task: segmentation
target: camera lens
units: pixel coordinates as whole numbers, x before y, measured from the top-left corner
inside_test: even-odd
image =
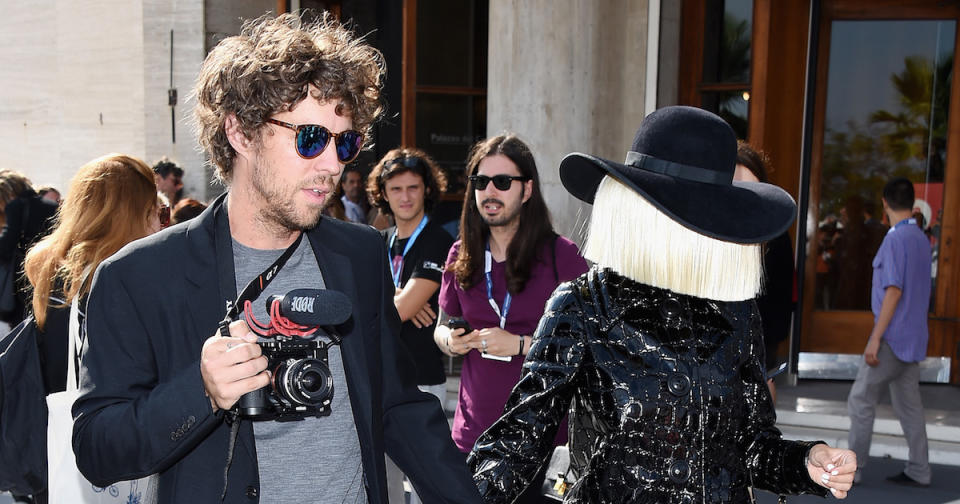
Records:
[[[300,384],[302,389],[309,393],[316,393],[320,391],[324,385],[322,376],[314,370],[310,370],[303,374],[300,379]]]
[[[276,388],[277,393],[296,405],[301,405],[314,407],[322,404],[333,396],[333,378],[326,364],[315,358],[307,358],[294,361],[279,368],[277,377]]]

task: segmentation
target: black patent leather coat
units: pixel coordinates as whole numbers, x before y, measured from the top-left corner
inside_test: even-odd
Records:
[[[468,461],[479,489],[487,503],[510,503],[528,484],[548,457],[560,419],[570,410],[570,458],[577,479],[564,496],[567,503],[749,503],[748,486],[780,493],[826,493],[826,489],[811,482],[803,462],[812,443],[783,440],[775,425],[775,414],[764,378],[762,329],[754,301],[720,302],[683,295],[641,284],[596,266],[580,278],[559,287],[549,301],[524,366],[523,375],[507,403],[503,417],[479,438]]]

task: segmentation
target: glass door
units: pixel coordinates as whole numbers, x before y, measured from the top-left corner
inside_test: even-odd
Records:
[[[906,177],[913,182],[916,194],[914,214],[933,248],[931,319],[947,321],[957,312],[957,298],[944,283],[940,252],[945,227],[956,224],[956,172],[950,169],[959,147],[949,134],[957,105],[952,88],[957,30],[957,8],[943,8],[929,1],[930,6],[901,7],[891,2],[823,2],[820,30],[807,222],[803,311],[804,321],[800,352],[861,354],[873,323],[870,301],[872,260],[889,227],[880,202],[883,185],[893,177]],[[931,333],[931,355],[953,355],[936,352],[956,345],[956,326],[936,329],[945,334],[935,342]],[[957,276],[950,266],[947,281]]]

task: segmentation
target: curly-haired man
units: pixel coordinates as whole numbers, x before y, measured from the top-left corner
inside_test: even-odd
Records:
[[[392,457],[430,502],[480,502],[461,456],[450,441],[446,419],[436,399],[417,390],[413,365],[398,345],[399,326],[384,241],[373,229],[320,217],[346,164],[355,158],[381,109],[380,96],[384,65],[380,54],[327,16],[308,26],[292,15],[247,22],[240,35],[223,40],[206,58],[196,85],[198,138],[229,191],[197,218],[136,243],[104,262],[95,276],[87,312],[88,332],[82,358],[84,381],[75,409],[74,447],[81,472],[96,486],[158,473],[159,502],[386,502],[384,452]],[[264,301],[298,288],[339,290],[349,302],[313,305],[295,301],[288,310],[309,310],[313,326],[323,326],[314,339],[292,339],[298,331],[312,332],[284,318],[278,302],[268,315]],[[280,344],[305,345],[314,350],[285,360],[272,358],[265,336]],[[157,268],[153,265],[176,258],[176,268]],[[306,301],[334,298],[321,291]]]
[[[446,403],[446,373],[444,367],[444,357],[433,341],[438,295],[446,255],[454,239],[431,214],[439,202],[446,187],[445,175],[435,161],[423,151],[415,148],[398,148],[390,150],[370,172],[367,189],[373,203],[383,213],[394,217],[396,225],[381,231],[391,259],[391,275],[396,288],[394,303],[402,321],[401,340],[412,356],[416,367],[416,381],[420,389],[437,396],[441,403]],[[399,469],[388,461],[387,474],[392,483],[400,479]],[[399,501],[403,496],[391,485],[391,500]],[[410,504],[420,504],[419,496],[414,491],[410,497]]]

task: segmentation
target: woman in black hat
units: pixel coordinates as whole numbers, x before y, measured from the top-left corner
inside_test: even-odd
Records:
[[[783,440],[774,425],[775,415],[765,381],[762,329],[754,298],[762,288],[761,243],[781,234],[791,224],[797,209],[789,194],[770,184],[733,182],[737,145],[733,132],[723,120],[708,112],[690,107],[667,107],[646,117],[623,164],[579,153],[568,155],[561,163],[560,176],[569,193],[594,205],[584,255],[597,264],[582,277],[559,287],[550,301],[503,417],[478,440],[469,459],[478,487],[487,502],[509,502],[526,487],[545,459],[560,419],[570,410],[570,467],[565,503],[622,502],[749,502],[751,486],[779,493],[811,493],[844,498],[851,486],[857,461],[852,451],[830,448],[826,444]]]

